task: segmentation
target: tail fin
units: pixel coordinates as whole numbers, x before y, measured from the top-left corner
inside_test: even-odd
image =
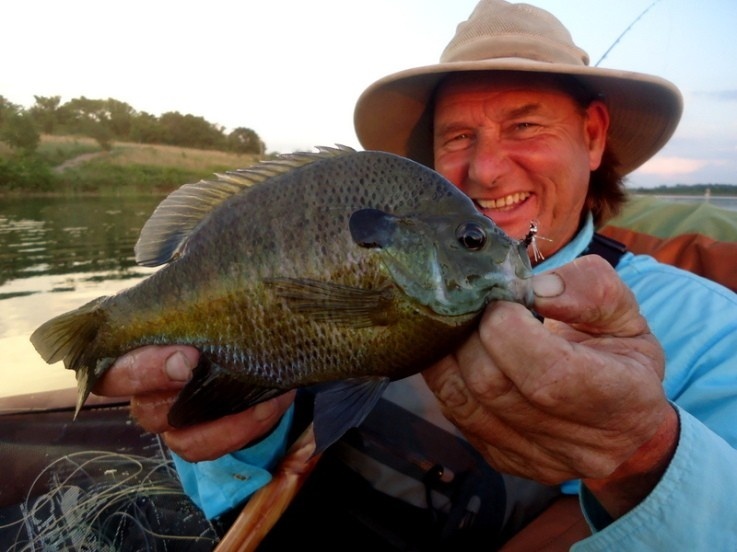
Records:
[[[43,359],[50,364],[63,360],[66,368],[74,370],[78,384],[78,398],[75,413],[75,418],[86,400],[92,388],[104,370],[97,370],[97,361],[94,354],[90,354],[90,348],[96,339],[99,327],[104,316],[104,312],[99,306],[107,297],[100,297],[75,310],[66,313],[49,320],[34,331],[30,338],[32,344]]]

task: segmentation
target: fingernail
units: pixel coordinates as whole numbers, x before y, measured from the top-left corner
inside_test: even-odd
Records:
[[[187,382],[191,377],[192,371],[187,358],[182,352],[176,352],[167,358],[165,364],[165,369],[168,376],[172,381],[176,381]]]
[[[534,293],[537,297],[546,298],[550,298],[559,296],[564,292],[565,288],[564,282],[560,276],[555,273],[549,273],[535,276],[532,281],[532,285]]]

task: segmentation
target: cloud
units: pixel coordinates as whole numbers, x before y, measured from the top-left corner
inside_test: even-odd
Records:
[[[697,159],[691,159],[679,157],[657,157],[644,164],[639,170],[642,174],[655,175],[665,177],[669,177],[692,174],[713,163],[707,160]]]
[[[719,101],[737,101],[737,90],[726,89],[728,90],[704,91],[700,91],[696,92],[697,96],[705,97]]]

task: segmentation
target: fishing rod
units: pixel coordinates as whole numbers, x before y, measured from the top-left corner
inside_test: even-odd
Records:
[[[638,17],[634,20],[630,24],[617,38],[611,45],[604,53],[594,66],[598,67],[600,63],[604,60],[611,51],[632,28],[649,10],[662,0],[655,0],[644,10],[640,13]]]

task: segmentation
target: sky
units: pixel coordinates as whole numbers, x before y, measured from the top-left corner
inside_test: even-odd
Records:
[[[211,0],[200,2],[135,0],[102,2],[91,0],[4,0],[2,13],[0,95],[28,109],[35,103],[34,96],[62,96],[62,102],[81,96],[94,99],[113,98],[129,104],[136,110],[158,115],[168,111],[193,114],[230,129],[242,126],[255,130],[270,151],[288,152],[339,143],[361,149],[352,127],[354,102],[368,85],[385,75],[408,68],[435,63],[460,22],[468,18],[477,0],[373,0],[361,3],[348,0]],[[614,45],[600,66],[655,74],[674,82],[684,94],[685,113],[675,135],[659,154],[629,177],[629,187],[703,183],[737,183],[737,39],[737,1],[729,0],[534,0],[530,3],[551,12],[567,26],[577,44],[589,53],[593,65]],[[618,37],[634,23],[618,43]]]

